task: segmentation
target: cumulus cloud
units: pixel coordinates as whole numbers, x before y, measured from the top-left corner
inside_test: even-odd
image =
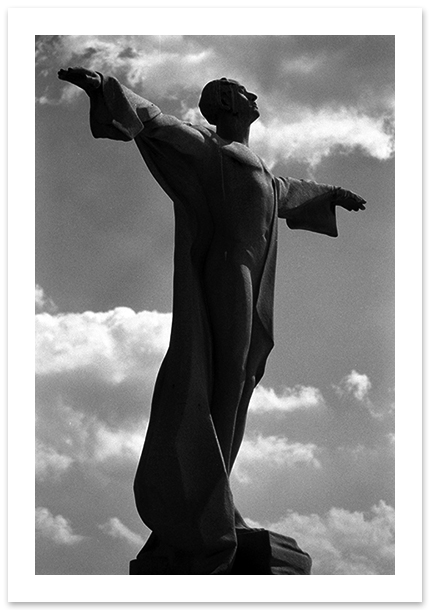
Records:
[[[106,475],[126,468],[131,477],[142,450],[148,420],[152,389],[160,362],[168,344],[172,315],[155,312],[135,312],[126,308],[118,308],[109,312],[52,315],[45,313],[36,316],[36,397],[37,403],[36,426],[36,475],[39,482],[57,482],[73,467],[83,471],[89,467],[95,472],[103,470]]]
[[[41,37],[37,42],[36,64],[40,71],[45,70],[45,75],[55,77],[50,68],[53,53],[64,68],[70,65],[84,65],[88,68],[107,74],[114,74],[130,87],[135,88],[138,92],[144,89],[156,95],[162,95],[166,98],[175,98],[185,89],[201,88],[205,81],[210,79],[213,69],[213,61],[217,62],[211,47],[204,47],[194,40],[178,36],[57,36],[53,37]],[[46,104],[70,103],[81,93],[76,87],[65,84],[60,95],[52,94],[48,90],[38,97],[39,103]]]
[[[156,96],[152,101],[164,105],[176,101],[176,112],[186,120],[206,124],[195,104],[205,82],[224,75],[238,79],[259,94],[263,116],[252,128],[252,145],[271,167],[280,162],[294,159],[307,163],[313,168],[324,158],[336,152],[349,153],[356,149],[379,160],[389,159],[394,154],[394,133],[393,94],[387,83],[379,86],[381,79],[368,72],[367,87],[356,84],[364,79],[367,72],[350,58],[351,46],[336,48],[325,54],[310,41],[308,51],[301,49],[300,37],[275,37],[268,43],[253,37],[132,36],[42,36],[37,41],[36,64],[43,78],[50,83],[37,97],[39,104],[72,103],[82,91],[68,84],[55,88],[52,58],[56,58],[55,65],[84,65],[90,69],[117,76],[123,83],[146,97]],[[266,83],[264,61],[270,53],[272,80]],[[251,47],[258,60],[253,71],[248,60]],[[345,79],[335,77],[330,65],[337,66]],[[349,75],[347,61],[355,67],[353,76]],[[291,95],[301,91],[301,100]],[[290,50],[285,60],[285,48]],[[319,104],[317,92],[322,92]],[[342,83],[349,78],[347,86]]]
[[[41,375],[56,374],[68,371],[91,370],[95,376],[113,384],[121,383],[126,377],[148,375],[149,364],[152,375],[154,366],[158,365],[168,345],[172,315],[145,311],[137,313],[128,308],[119,307],[111,311],[95,313],[88,311],[81,314],[70,313],[53,316],[46,313],[36,316],[36,374]]]
[[[368,393],[372,386],[367,374],[361,374],[352,369],[351,373],[343,378],[339,386],[336,388],[339,395],[349,394],[354,396],[359,401],[363,401],[367,397]]]
[[[126,430],[113,430],[104,424],[100,422],[96,427],[94,435],[95,441],[92,452],[95,460],[102,462],[112,458],[128,459],[136,463],[142,449],[144,438],[144,432],[138,432]],[[147,429],[144,423],[142,428]]]
[[[132,531],[120,521],[117,517],[114,517],[109,519],[106,523],[99,525],[99,529],[104,533],[109,536],[116,539],[124,540],[132,546],[136,547],[140,547],[144,544],[144,539],[139,535]]]
[[[52,299],[46,296],[42,287],[36,284],[35,289],[35,305],[36,313],[41,313],[39,312],[45,311],[51,313],[55,313],[58,309]]]
[[[73,462],[73,458],[69,455],[61,454],[52,447],[47,446],[43,443],[37,440],[36,445],[36,478],[41,481],[50,480],[50,481],[59,479],[62,473],[66,471]]]
[[[272,117],[254,124],[252,134],[252,144],[271,168],[278,162],[294,159],[308,163],[311,167],[315,167],[326,157],[336,152],[349,153],[358,148],[365,154],[380,160],[388,160],[394,154],[394,142],[389,115],[372,117],[354,108],[328,108],[316,110],[303,108],[292,121],[287,117]]]
[[[321,407],[325,404],[321,392],[315,387],[298,385],[293,388],[285,388],[279,396],[272,388],[267,388],[259,384],[254,392],[250,404],[250,411],[257,412],[266,412],[270,411],[281,412],[290,412],[295,410]]]
[[[313,562],[312,573],[316,575],[381,575],[394,574],[394,562],[395,556],[394,535],[395,515],[394,508],[381,501],[367,513],[356,511],[352,512],[339,508],[332,508],[324,515],[313,514],[303,515],[291,511],[283,520],[264,526],[269,529],[295,538],[301,547],[311,555]],[[252,522],[255,527],[257,522]]]
[[[321,468],[321,464],[316,457],[318,451],[318,447],[312,443],[289,442],[287,438],[279,436],[271,436],[265,437],[259,434],[253,438],[245,437],[233,470],[233,472],[237,480],[242,483],[250,483],[253,478],[262,468],[266,469],[283,467],[292,468],[299,465],[309,466],[315,468]]]
[[[303,107],[295,110],[289,109],[289,114],[275,109],[264,113],[264,117],[252,125],[251,138],[252,148],[264,159],[270,169],[278,163],[294,159],[308,164],[311,168],[315,168],[324,158],[336,153],[347,154],[358,148],[365,154],[382,161],[392,158],[394,151],[394,141],[391,112],[377,117],[371,116],[355,108],[334,108],[314,109]],[[207,122],[201,115],[198,107],[188,107],[182,103],[181,118],[190,123],[208,126]]]
[[[59,477],[72,463],[76,463],[84,467],[89,464],[96,466],[105,463],[122,464],[129,463],[136,464],[143,445],[147,421],[143,418],[137,429],[130,429],[110,426],[95,415],[85,413],[61,401],[57,401],[52,408],[41,408],[37,422],[37,433],[39,440],[37,446],[37,475],[43,481],[49,472],[53,472]]]
[[[376,404],[370,399],[369,394],[372,387],[371,381],[367,375],[359,373],[355,370],[351,370],[353,371],[342,379],[339,385],[334,385],[333,387],[338,397],[344,399],[353,398],[357,403],[366,408],[372,417],[376,419],[381,420],[387,416],[393,414],[394,410],[394,403],[384,404]]]
[[[82,541],[86,537],[74,533],[68,520],[61,515],[54,516],[46,507],[38,507],[36,510],[36,535],[52,541],[60,545],[74,545]]]

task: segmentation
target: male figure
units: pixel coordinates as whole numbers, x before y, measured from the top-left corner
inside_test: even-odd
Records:
[[[175,212],[175,240],[173,318],[170,345],[158,376],[153,397],[150,422],[134,485],[137,510],[153,533],[140,555],[141,562],[148,558],[145,569],[163,573],[216,574],[234,573],[239,538],[250,530],[234,507],[228,480],[243,437],[247,411],[252,392],[264,373],[265,362],[273,346],[273,300],[278,216],[286,218],[290,228],[302,228],[336,236],[335,205],[351,210],[364,209],[365,200],[344,189],[311,182],[273,176],[262,160],[248,148],[250,125],[260,116],[255,96],[234,80],[225,79],[209,82],[202,91],[200,109],[209,122],[216,125],[216,131],[191,125],[163,113],[155,105],[129,91],[114,79],[79,67],[59,71],[59,77],[85,89],[90,98],[90,120],[93,136],[129,141],[134,139],[152,174],[173,201]],[[276,567],[273,533],[271,537],[272,556],[268,573],[310,573],[310,560],[291,539],[287,539],[287,567]]]

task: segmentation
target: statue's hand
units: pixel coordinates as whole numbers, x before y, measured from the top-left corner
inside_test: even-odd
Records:
[[[74,67],[66,70],[60,69],[58,73],[58,78],[71,83],[81,88],[88,93],[95,90],[101,86],[101,76],[96,72],[80,67]]]
[[[345,189],[341,188],[336,188],[333,194],[333,202],[334,204],[344,208],[349,211],[356,211],[365,209],[366,200],[354,193]]]

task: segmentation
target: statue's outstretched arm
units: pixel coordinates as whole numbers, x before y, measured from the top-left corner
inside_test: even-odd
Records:
[[[163,114],[155,104],[136,94],[118,81],[115,77],[108,76],[80,67],[58,71],[58,77],[85,90],[90,99],[90,125],[93,136],[97,138],[107,138],[116,140],[129,141],[136,139],[139,146],[140,137],[162,140],[180,152],[199,155],[204,154],[204,147],[206,140],[200,131],[173,116]]]
[[[278,195],[278,216],[285,219],[290,229],[303,229],[325,234],[334,237],[338,236],[335,209],[337,205],[351,211],[365,210],[366,201],[354,193],[340,187],[292,178],[275,178]]]
[[[144,124],[161,114],[161,110],[151,102],[136,94],[118,82],[116,78],[109,76],[105,77],[100,73],[80,67],[76,67],[58,71],[58,77],[63,80],[82,88],[88,95],[90,99],[90,125],[93,136],[97,138],[106,138],[125,141],[131,141],[143,130]]]

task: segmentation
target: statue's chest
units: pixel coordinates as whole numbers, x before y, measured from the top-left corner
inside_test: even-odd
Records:
[[[219,156],[220,164],[217,171],[212,174],[216,179],[216,183],[211,191],[212,196],[216,194],[216,198],[210,197],[211,212],[214,219],[230,236],[232,240],[247,243],[255,242],[265,234],[271,224],[273,216],[273,208],[275,204],[273,188],[273,176],[260,158],[247,147],[237,142],[219,147]]]
[[[250,169],[261,170],[265,170],[266,168],[262,160],[246,146],[237,142],[232,142],[220,147],[221,154],[224,160],[227,164],[236,163],[249,168]]]
[[[264,199],[267,204],[267,198],[271,199],[273,188],[273,176],[261,158],[254,153],[246,146],[235,142],[230,143],[230,144],[220,147],[221,157],[221,167],[222,175],[221,180],[225,190],[225,194],[229,194],[233,196],[239,195],[240,199],[245,199],[249,202],[253,201],[260,205]]]

